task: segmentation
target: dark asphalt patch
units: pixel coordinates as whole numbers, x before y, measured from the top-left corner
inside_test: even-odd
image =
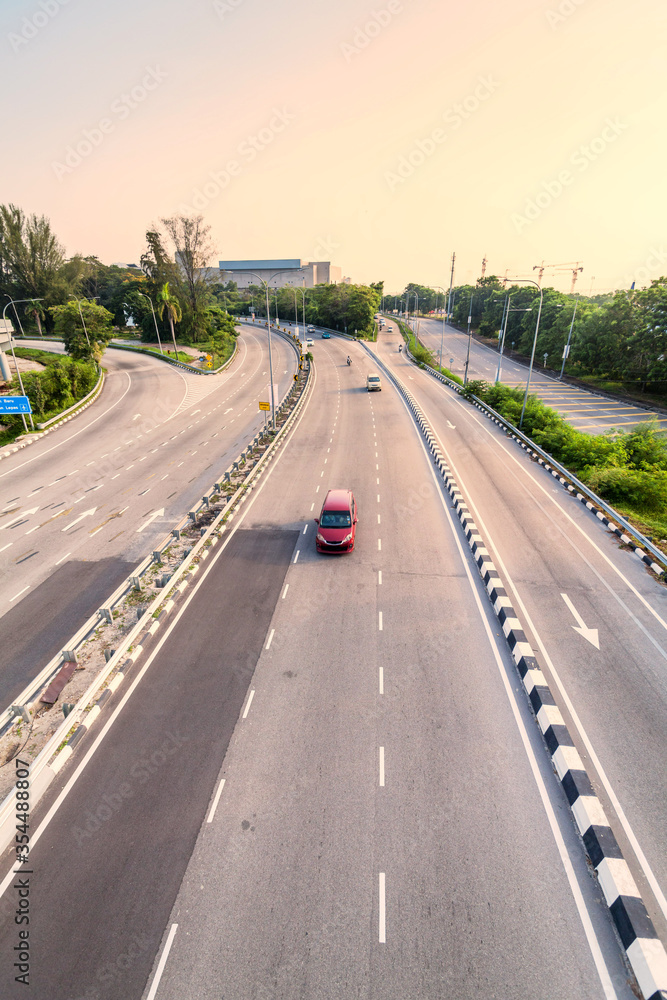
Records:
[[[0,705],[3,709],[12,702],[53,656],[65,647],[69,639],[133,570],[134,565],[119,559],[105,559],[97,561],[67,561],[0,619]]]
[[[238,530],[218,560],[101,745],[31,854],[31,990],[13,982],[12,949],[17,942],[13,911],[5,904],[13,889],[9,888],[0,906],[0,995],[4,998],[31,996],[56,1000],[110,1000],[141,996],[177,895],[267,633],[299,531]],[[101,718],[37,809],[41,815],[85,752],[123,692],[123,687],[106,704]]]

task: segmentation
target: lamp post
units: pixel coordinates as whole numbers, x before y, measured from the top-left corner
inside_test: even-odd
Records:
[[[67,297],[72,297],[76,302],[78,307],[83,328],[86,338],[89,348],[90,346],[90,342],[89,338],[85,324],[80,304],[80,300],[76,299],[74,295],[71,294]]]
[[[464,377],[464,386],[467,385],[468,372],[471,341],[471,330],[472,308],[474,291],[471,293],[469,310],[468,321],[468,341]]]
[[[445,291],[442,286],[425,286],[433,289],[437,289],[443,293],[443,311],[442,320],[441,341],[439,357],[439,364],[442,368],[442,355],[444,338],[445,324],[445,314],[444,301]],[[436,301],[436,308],[437,306],[437,299]]]
[[[32,298],[23,300],[12,300],[10,296],[6,294],[10,301],[4,306],[2,319],[4,327],[6,323],[6,312],[10,305],[12,305],[23,337],[23,332],[16,305],[26,302],[32,302],[43,301],[43,298],[36,299]],[[18,378],[21,394],[25,396],[24,388],[15,353],[13,341],[13,338],[10,334],[10,346]],[[27,433],[27,426],[24,414],[21,414],[24,427]],[[32,418],[32,414],[29,414],[30,418],[31,426],[34,430],[34,422]]]
[[[570,346],[574,323],[577,309],[578,299],[575,299],[575,303],[573,315],[570,327],[566,346],[564,350],[561,371],[559,376],[559,380],[562,380],[566,361],[569,355]]]
[[[532,348],[529,368],[526,387],[519,424],[519,429],[521,429],[525,412],[530,383],[532,373],[540,320],[543,302],[543,290],[537,282],[532,279],[511,278],[510,281],[517,281],[534,284],[540,294],[540,302]]]
[[[532,311],[532,307],[511,309],[510,306],[512,295],[506,296],[503,316],[505,325],[501,324],[501,333],[499,351],[499,358],[495,381],[496,383],[500,381],[501,369],[504,346],[509,315],[510,311]]]
[[[272,273],[268,279],[266,279],[256,272],[246,271],[245,273],[250,274],[258,279],[260,283],[264,286],[266,302],[267,330],[269,357],[270,389],[271,416],[272,430],[276,431],[274,389],[272,361],[271,338],[271,325],[269,295],[269,281],[273,280],[279,275],[285,273],[297,273],[302,271],[302,268],[286,268]]]
[[[152,300],[150,298],[146,293],[138,292],[138,294],[147,299],[150,303],[155,327],[156,333],[161,354],[164,354],[159,334],[159,332]]]

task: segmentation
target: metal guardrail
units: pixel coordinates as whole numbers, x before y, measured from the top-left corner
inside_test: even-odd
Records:
[[[250,454],[266,434],[261,430],[244,449],[239,456],[215,482],[198,503],[187,512],[161,541],[153,546],[151,554],[145,557],[105,601],[102,608],[113,611],[134,588],[133,579],[142,577],[155,563],[155,553],[161,553],[174,542],[174,535],[193,522],[190,514],[196,515],[208,509],[211,497],[218,493],[222,484],[231,480],[231,476],[248,461]],[[13,701],[13,705],[28,706],[33,703],[42,689],[55,675],[67,658],[64,654],[75,651],[95,630],[106,618],[100,609],[93,614],[67,642],[66,647],[48,662],[40,672]],[[9,705],[4,711],[0,711],[0,736],[4,733],[15,717]],[[298,389],[294,382],[276,410],[278,416]],[[298,349],[290,334],[281,334],[298,354]],[[160,598],[171,589],[172,577]]]
[[[641,547],[647,550],[663,570],[667,572],[667,556],[639,531],[635,528],[617,511],[596,494],[565,467],[556,461],[553,457],[519,429],[477,396],[472,395],[473,403],[507,431],[511,435],[542,459],[545,464],[555,470],[576,487],[582,497],[587,499],[620,525],[626,533],[637,541]],[[407,344],[406,353],[410,360],[443,384],[448,386],[461,395],[463,387],[423,362],[419,362],[411,353]]]

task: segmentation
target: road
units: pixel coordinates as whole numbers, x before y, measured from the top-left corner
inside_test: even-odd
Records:
[[[511,596],[570,727],[597,787],[663,940],[667,942],[667,772],[664,766],[664,735],[667,731],[667,589],[579,502],[559,486],[492,422],[397,353],[399,338],[396,332],[382,335],[377,353],[404,381],[428,417]],[[577,612],[598,637],[577,632]],[[638,849],[646,856],[646,863],[639,862]]]
[[[654,420],[660,429],[667,430],[667,418],[665,414],[613,400],[559,381],[541,371],[542,358],[536,357],[529,391],[559,413],[575,428],[590,433],[605,433],[613,429],[628,430],[646,421]],[[442,320],[419,319],[410,324],[414,327],[419,323],[419,337],[437,359],[442,340],[443,364],[463,379],[468,346],[468,336],[447,325],[442,339]],[[492,384],[496,379],[498,364],[498,352],[471,339],[470,350],[469,379],[483,379]],[[500,382],[509,386],[525,389],[528,367],[503,356]]]
[[[151,357],[109,348],[102,363],[108,370],[104,392],[79,417],[0,463],[0,703],[6,706],[38,669],[46,663],[165,534],[205,492],[264,424],[257,402],[268,395],[269,370],[266,334],[244,325],[236,356],[229,369],[217,376],[192,375]],[[274,379],[281,395],[286,392],[295,369],[295,353],[282,337],[273,335]]]
[[[35,812],[34,993],[54,1000],[263,998],[439,998],[632,998],[606,908],[587,868],[564,796],[552,772],[508,651],[447,501],[438,490],[430,460],[400,398],[389,386],[373,396],[364,390],[370,365],[361,347],[334,339],[314,344],[316,380],[311,399],[280,458],[247,505],[159,642],[133,672],[135,686],[115,693]],[[352,487],[360,510],[356,551],[340,559],[315,554],[313,521],[328,487]],[[0,990],[5,997],[25,995],[11,983],[12,889],[2,896]],[[105,795],[111,803],[91,835],[80,832]]]

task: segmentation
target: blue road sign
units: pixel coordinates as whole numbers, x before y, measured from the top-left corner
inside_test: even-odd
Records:
[[[0,395],[0,413],[11,414],[32,413],[30,403],[27,396],[12,396]]]

